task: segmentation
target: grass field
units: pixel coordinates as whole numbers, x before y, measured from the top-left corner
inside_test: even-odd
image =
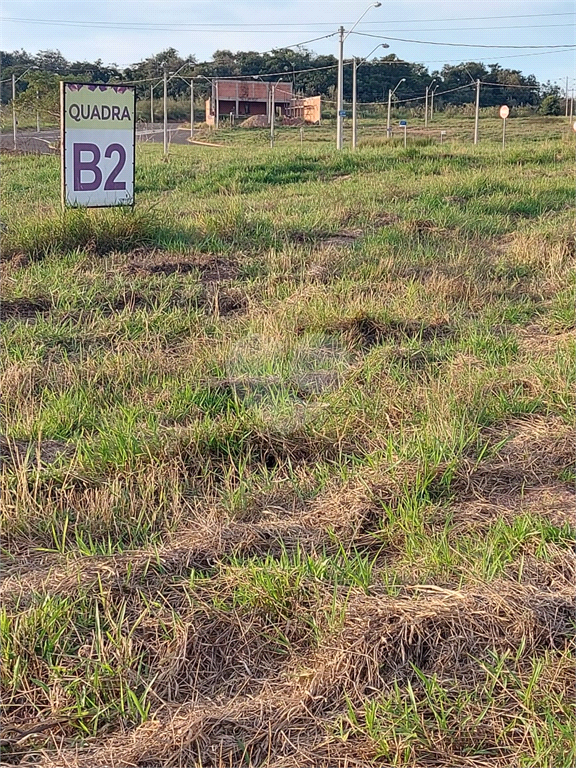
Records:
[[[574,146],[563,121],[535,119],[499,148],[500,121],[482,123],[485,140],[476,147],[463,140],[470,121],[443,146],[423,138],[405,149],[366,130],[359,151],[337,153],[325,127],[299,145],[299,130],[280,129],[276,148],[268,149],[266,131],[221,133],[222,148],[177,146],[163,163],[159,145],[138,145],[135,211],[59,211],[59,161],[55,156],[3,155],[3,419],[2,744],[4,765],[152,767],[413,766],[567,768],[575,763],[573,614]]]

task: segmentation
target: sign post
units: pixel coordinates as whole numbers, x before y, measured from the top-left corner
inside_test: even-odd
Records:
[[[503,126],[502,145],[503,149],[505,147],[506,125],[506,120],[509,115],[509,108],[506,104],[500,107],[499,114],[503,121]]]
[[[130,87],[61,82],[61,173],[63,206],[88,207],[132,206],[134,201],[135,143],[135,90]]]
[[[407,121],[405,120],[400,120],[399,123],[400,126],[403,127],[404,131],[404,146],[406,149],[407,145]]]

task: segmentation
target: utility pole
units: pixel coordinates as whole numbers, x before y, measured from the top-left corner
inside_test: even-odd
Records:
[[[275,116],[275,92],[276,84],[273,83],[271,87],[271,99],[270,122],[270,143],[271,149],[274,145]]]
[[[215,90],[215,128],[218,129],[219,127],[219,94],[218,81],[215,81],[215,86],[214,84]]]
[[[153,105],[154,99],[154,87],[152,84],[150,87],[150,116],[151,126],[155,125],[154,124],[154,109]]]
[[[337,134],[336,143],[337,149],[342,149],[343,145],[343,68],[344,34],[344,27],[339,27],[339,52],[338,69],[337,92]]]
[[[426,86],[425,95],[425,127],[428,127],[428,100],[429,86]]]
[[[39,98],[39,91],[40,90],[36,89],[36,123],[37,131],[39,134],[40,130],[40,119]]]
[[[13,140],[14,150],[18,149],[17,148],[17,126],[16,107],[15,103],[16,95],[16,77],[14,73],[12,75],[12,106],[13,128]]]
[[[568,91],[568,85],[569,79],[570,78],[566,77],[565,98],[565,117],[568,117],[569,112],[568,101],[569,96]]]
[[[190,110],[190,139],[192,139],[194,134],[194,86],[193,77],[190,80],[190,97],[191,101]]]
[[[353,72],[352,95],[352,147],[356,149],[357,143],[357,60],[355,56],[353,59]]]
[[[168,131],[167,124],[168,120],[167,115],[167,64],[165,61],[163,64],[163,143],[164,157],[167,157],[168,153]]]
[[[571,91],[570,106],[570,110],[569,117],[571,124],[573,119],[574,105],[574,91]]]
[[[479,77],[476,81],[476,96],[475,115],[474,138],[474,145],[478,145],[479,133],[479,116],[480,94],[480,80]]]

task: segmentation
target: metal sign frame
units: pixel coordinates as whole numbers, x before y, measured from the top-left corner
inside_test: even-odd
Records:
[[[67,81],[60,81],[60,116],[61,172],[61,195],[62,207],[103,208],[114,207],[133,208],[135,204],[135,161],[136,139],[136,91],[134,86],[112,85],[97,83],[82,83]],[[67,164],[66,119],[67,101],[66,96],[84,87],[95,92],[101,92],[113,89],[119,93],[132,92],[132,101],[131,105],[132,111],[132,149],[131,158],[126,158],[127,162],[131,162],[132,166],[131,182],[132,186],[132,196],[128,202],[100,203],[95,204],[75,202],[67,202],[67,184],[66,180]]]

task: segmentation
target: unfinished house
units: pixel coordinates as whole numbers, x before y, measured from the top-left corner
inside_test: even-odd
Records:
[[[319,122],[320,102],[320,97],[312,97],[319,102],[304,109],[304,103],[313,100],[299,98],[294,95],[292,82],[264,82],[260,80],[235,80],[213,79],[212,84],[212,90],[210,98],[206,102],[206,124],[213,126],[217,126],[222,118],[228,118],[232,115],[234,119],[242,119],[257,115],[265,115],[270,122],[270,113],[273,108],[276,115],[293,117],[300,116],[308,122]],[[314,119],[308,120],[307,115]]]

